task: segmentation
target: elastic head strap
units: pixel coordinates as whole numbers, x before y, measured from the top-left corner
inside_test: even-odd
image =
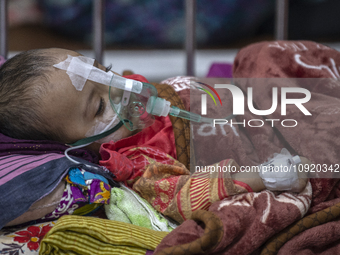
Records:
[[[118,130],[118,129],[124,125],[124,122],[128,122],[128,120],[124,119],[126,120],[121,120],[117,125],[110,129],[104,132],[90,137],[84,138],[72,144],[67,144],[70,146],[77,146],[81,145],[88,144],[101,139],[113,133]]]

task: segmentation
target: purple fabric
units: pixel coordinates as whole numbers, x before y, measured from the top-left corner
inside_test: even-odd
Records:
[[[232,78],[232,68],[233,64],[231,63],[213,63],[211,66],[207,75],[208,78]]]
[[[88,200],[82,192],[82,191],[79,187],[71,185],[70,186],[70,191],[67,191],[73,195],[71,196],[75,198],[74,200],[78,202],[79,203],[86,203]],[[69,196],[69,197],[72,195],[69,195],[68,192],[66,197]]]
[[[145,255],[152,255],[154,252],[155,251],[147,250]]]
[[[31,155],[38,155],[54,153],[59,154],[63,154],[65,150],[69,147],[58,142],[50,141],[44,141],[24,140],[16,139],[8,137],[0,133],[0,157],[7,156],[12,154]],[[77,149],[69,151],[69,155],[78,157],[93,163],[98,163],[99,159],[97,155],[93,152],[85,149]]]
[[[5,64],[5,60],[6,61],[4,57],[0,55],[0,68],[4,62]]]
[[[107,184],[97,179],[93,179],[88,192],[89,199],[89,203],[102,203],[109,204],[109,198],[105,196],[108,195],[107,191],[111,191],[111,187]]]
[[[82,215],[87,215],[91,214],[98,209],[99,206],[110,203],[109,195],[111,190],[111,186],[98,179],[99,176],[93,175],[93,179],[87,179],[87,185],[83,186],[78,183],[72,181],[69,175],[66,179],[68,180],[61,200],[59,204],[55,210],[44,217],[40,219],[35,221],[36,223],[48,221],[57,219],[64,215],[68,215],[73,214],[80,208],[87,205],[92,204],[92,208],[88,206],[83,212],[82,210]],[[85,181],[84,175],[82,175],[83,180]],[[78,170],[83,172],[84,170]]]

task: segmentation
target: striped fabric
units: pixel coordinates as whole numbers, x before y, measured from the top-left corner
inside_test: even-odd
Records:
[[[199,209],[206,210],[210,207],[211,203],[210,198],[210,183],[211,179],[209,177],[210,173],[194,173],[192,176],[190,189],[189,190],[191,199],[191,203],[192,211],[195,211]]]
[[[95,255],[97,254],[106,255],[121,255],[138,254],[142,255],[146,254],[147,250],[154,250],[161,241],[169,232],[162,232],[149,229],[126,223],[91,217],[69,215],[61,217],[53,228],[49,231],[41,242],[40,255],[67,254]]]
[[[218,171],[209,172],[209,170],[205,172],[194,172],[191,176],[191,183],[189,187],[189,191],[191,207],[191,211],[193,212],[197,210],[208,210],[212,203],[223,199],[235,194],[246,192],[252,192],[252,189],[246,184],[237,180],[233,180],[228,172]],[[223,167],[235,167],[235,169],[239,169],[239,167],[234,160],[227,159],[219,162],[211,166],[213,170],[218,168],[223,169]]]
[[[26,172],[32,169],[50,161],[56,159],[63,157],[65,155],[55,154],[47,154],[43,155],[36,156],[28,155],[11,155],[0,158],[0,185],[1,185]]]

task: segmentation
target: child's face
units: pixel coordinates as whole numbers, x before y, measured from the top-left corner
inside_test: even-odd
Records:
[[[72,143],[83,138],[87,137],[89,133],[98,122],[107,122],[104,118],[103,114],[106,107],[109,103],[108,96],[109,87],[87,80],[82,91],[78,91],[73,85],[66,71],[58,69],[52,66],[48,77],[50,87],[47,94],[43,96],[42,109],[43,115],[47,119],[50,126],[54,131],[61,131],[64,143]],[[56,64],[66,59],[67,55],[78,56],[78,53],[72,51],[60,49],[48,49],[45,53],[54,55],[58,60]],[[133,134],[123,125],[119,130],[107,137],[104,141],[114,140],[116,141]],[[93,65],[105,71],[105,67],[96,61]]]

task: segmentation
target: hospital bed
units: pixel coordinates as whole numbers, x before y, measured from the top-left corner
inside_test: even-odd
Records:
[[[185,0],[186,16],[186,31],[187,31],[185,40],[186,62],[186,71],[187,75],[194,75],[195,71],[194,68],[195,44],[195,12],[196,6],[194,0]],[[93,0],[93,19],[94,29],[93,50],[95,54],[95,58],[100,62],[102,61],[104,50],[104,30],[103,21],[105,17],[103,16],[104,4],[104,0]],[[288,0],[277,0],[276,17],[276,25],[275,38],[279,40],[287,39],[288,11]],[[7,0],[0,0],[1,6],[1,15],[0,19],[1,29],[1,48],[0,54],[6,57],[7,55],[7,17],[6,19]],[[335,219],[340,211],[338,208],[337,214],[334,212],[330,213]],[[288,198],[284,198],[284,202],[289,201]],[[287,204],[295,202],[288,202]],[[311,218],[310,220],[317,220]],[[302,48],[300,46],[296,48]]]

